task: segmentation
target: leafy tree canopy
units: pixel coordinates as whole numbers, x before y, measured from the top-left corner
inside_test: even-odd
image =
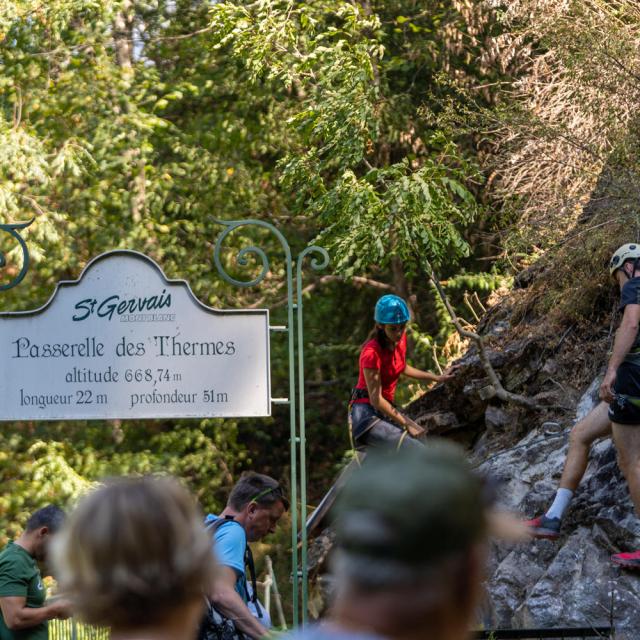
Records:
[[[284,317],[283,267],[277,242],[261,229],[230,235],[222,258],[232,274],[243,272],[235,262],[236,251],[251,240],[273,257],[269,274],[259,289],[239,290],[226,285],[215,273],[211,255],[220,219],[257,218],[276,224],[290,240],[295,255],[313,239],[330,250],[333,271],[309,282],[316,295],[306,308],[309,445],[313,448],[312,493],[322,493],[330,471],[347,448],[343,405],[355,375],[358,346],[370,328],[373,303],[381,292],[394,291],[409,298],[418,323],[412,328],[414,364],[434,366],[434,345],[443,344],[451,331],[415,258],[424,256],[447,277],[469,272],[467,279],[449,281],[488,294],[502,279],[472,259],[479,246],[467,230],[486,219],[480,200],[483,178],[476,161],[474,139],[439,126],[435,115],[456,95],[442,76],[468,87],[495,80],[500,73],[482,61],[483,38],[497,28],[479,15],[473,2],[401,0],[397,2],[324,0],[212,3],[201,0],[7,0],[0,8],[0,221],[36,220],[25,235],[35,262],[23,284],[3,296],[3,309],[32,308],[47,300],[57,280],[75,278],[93,255],[118,247],[140,250],[157,260],[169,277],[185,277],[203,302],[223,306],[270,306],[277,325]],[[104,474],[169,470],[186,479],[208,509],[219,508],[233,476],[249,464],[286,478],[289,424],[283,411],[270,420],[185,423],[12,425],[1,430],[0,474],[9,489],[0,503],[0,531],[11,532],[32,508],[53,499],[70,500]],[[286,388],[286,343],[274,335],[272,349],[273,389]],[[8,277],[19,267],[20,252],[11,253]]]

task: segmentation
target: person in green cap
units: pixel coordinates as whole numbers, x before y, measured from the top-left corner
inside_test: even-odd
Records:
[[[37,563],[46,561],[51,540],[61,527],[65,517],[64,513],[58,506],[50,505],[35,512],[27,521],[25,530],[15,541],[11,541],[0,553],[0,640],[48,640],[48,621],[55,618],[68,618],[71,614],[69,601],[61,599],[45,605],[46,592]]]
[[[336,537],[332,559],[334,589],[332,605],[327,620],[293,635],[294,640],[337,640],[360,637],[385,638],[393,640],[462,640],[469,637],[481,596],[489,531],[497,520],[488,512],[485,485],[471,470],[460,449],[451,443],[437,442],[426,447],[370,453],[361,468],[355,470],[347,482],[336,502],[334,527]],[[503,518],[500,533],[505,534],[506,523]]]

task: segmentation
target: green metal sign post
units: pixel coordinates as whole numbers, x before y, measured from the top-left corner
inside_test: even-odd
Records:
[[[289,408],[290,426],[291,491],[293,605],[293,627],[299,626],[301,617],[303,625],[307,621],[308,595],[307,534],[305,523],[307,513],[306,445],[304,388],[304,354],[302,273],[305,260],[309,255],[311,268],[316,271],[326,268],[329,262],[328,252],[319,246],[308,246],[293,260],[289,244],[281,232],[267,221],[251,220],[215,221],[226,227],[217,239],[214,250],[214,261],[221,277],[231,284],[241,287],[258,286],[265,278],[270,269],[269,258],[260,247],[248,246],[240,249],[235,257],[236,264],[243,268],[256,263],[261,267],[260,273],[252,280],[239,280],[229,275],[220,258],[224,241],[231,232],[244,227],[255,227],[265,229],[274,235],[282,247],[286,269],[287,303],[287,326],[269,328],[273,331],[282,331],[288,333],[289,387],[289,398],[270,398],[273,404],[287,404]],[[18,285],[24,278],[29,268],[30,259],[27,245],[19,232],[33,224],[33,220],[21,223],[0,224],[0,229],[10,235],[20,246],[22,253],[22,265],[18,273],[7,283],[0,286],[0,291],[6,291]],[[7,266],[5,254],[0,250],[0,269]],[[300,522],[298,518],[298,500],[300,505]],[[302,542],[298,548],[298,533]],[[293,277],[295,268],[295,288]]]
[[[301,609],[303,625],[307,621],[308,599],[307,531],[305,526],[307,507],[306,470],[306,442],[304,388],[303,294],[302,281],[302,269],[306,257],[314,254],[310,263],[313,270],[320,271],[328,266],[329,256],[325,249],[317,246],[308,246],[293,261],[289,243],[279,230],[271,224],[262,220],[244,220],[228,221],[216,220],[227,228],[218,237],[214,251],[214,260],[221,277],[235,286],[248,287],[259,285],[268,273],[270,265],[268,257],[261,248],[253,246],[244,247],[236,254],[236,263],[245,268],[249,263],[248,257],[252,256],[261,264],[261,271],[254,279],[245,281],[238,280],[229,275],[222,264],[220,256],[222,245],[229,233],[241,227],[260,227],[268,230],[277,238],[283,248],[286,270],[287,300],[287,326],[274,329],[286,331],[288,335],[289,381],[289,398],[283,401],[289,405],[290,422],[291,492],[293,604],[293,627],[299,626]],[[300,525],[298,525],[298,486],[300,491]],[[296,378],[297,378],[298,418],[296,426]],[[296,270],[295,303],[293,276],[294,265]],[[301,542],[298,554],[298,533],[299,529]],[[294,325],[294,311],[296,311],[296,322]],[[297,352],[297,377],[296,370],[296,348]],[[297,346],[295,340],[297,324]]]

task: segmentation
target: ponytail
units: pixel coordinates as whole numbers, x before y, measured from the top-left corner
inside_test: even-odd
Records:
[[[362,345],[361,348],[368,342],[371,340],[376,340],[381,347],[381,348],[393,350],[394,346],[391,340],[387,336],[382,325],[375,324],[369,333],[365,341]]]

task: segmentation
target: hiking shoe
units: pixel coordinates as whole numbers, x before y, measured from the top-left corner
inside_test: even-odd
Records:
[[[554,540],[559,538],[561,521],[559,518],[549,518],[545,515],[524,522],[525,526],[529,528],[529,532],[534,538],[549,539]]]
[[[611,556],[611,560],[613,563],[626,568],[640,570],[640,550],[633,552],[615,554]]]

